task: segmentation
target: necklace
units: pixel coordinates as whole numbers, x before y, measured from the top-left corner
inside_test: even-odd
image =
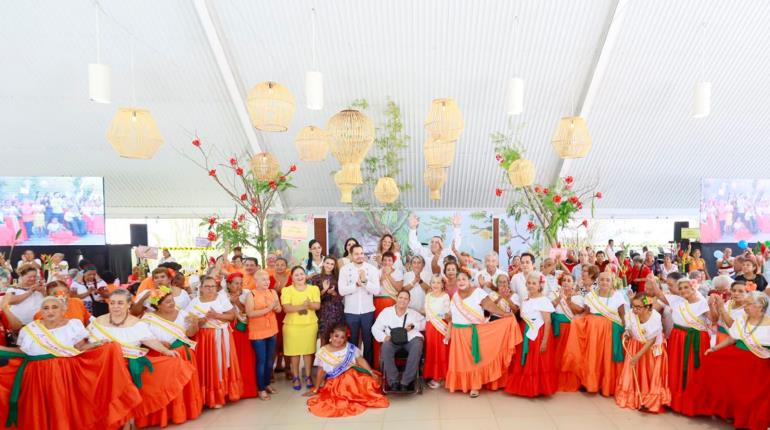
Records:
[[[127,314],[122,321],[118,323],[113,321],[112,316],[110,313],[109,317],[109,321],[110,325],[117,327],[119,327],[123,325],[126,321],[129,315]]]
[[[760,317],[759,320],[755,326],[749,331],[748,331],[750,323],[748,318],[747,316],[746,321],[745,328],[749,336],[753,335],[753,334],[761,324],[763,317]]]

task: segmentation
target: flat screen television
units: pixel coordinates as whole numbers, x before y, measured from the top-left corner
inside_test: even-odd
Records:
[[[102,177],[0,177],[0,238],[0,246],[10,246],[15,242],[17,246],[54,246],[105,245],[104,189]]]
[[[702,192],[700,214],[700,240],[704,243],[736,243],[744,239],[748,244],[770,240],[770,179],[719,179],[703,178],[702,183]]]

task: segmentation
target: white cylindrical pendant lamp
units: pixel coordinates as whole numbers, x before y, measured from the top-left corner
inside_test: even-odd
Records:
[[[89,100],[99,103],[111,103],[111,68],[107,65],[98,63],[89,64]]]
[[[508,115],[520,115],[523,111],[524,85],[524,80],[519,77],[513,77],[508,82],[506,94],[506,111]]]
[[[709,116],[711,109],[711,90],[712,86],[711,82],[700,81],[695,84],[693,99],[693,118],[703,118]]]
[[[323,110],[323,100],[324,96],[323,87],[323,76],[321,72],[317,71],[307,71],[305,77],[306,107],[312,110]]]

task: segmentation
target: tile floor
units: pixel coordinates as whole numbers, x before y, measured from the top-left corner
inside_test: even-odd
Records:
[[[581,393],[559,393],[552,397],[541,399],[526,399],[509,396],[501,392],[483,392],[479,398],[471,399],[460,393],[451,394],[443,389],[433,390],[427,389],[422,396],[415,395],[391,398],[391,406],[385,409],[370,409],[361,415],[347,418],[325,419],[315,417],[306,410],[304,397],[298,392],[293,391],[287,382],[280,382],[275,386],[281,391],[268,402],[248,398],[218,410],[207,410],[196,420],[177,426],[169,426],[168,430],[192,430],[213,429],[236,430],[462,430],[568,429],[572,430],[637,429],[644,428],[652,430],[727,429],[733,428],[720,420],[707,418],[689,418],[670,413],[654,415],[618,408],[612,399]]]

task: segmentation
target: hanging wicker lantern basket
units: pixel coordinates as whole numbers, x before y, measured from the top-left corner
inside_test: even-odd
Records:
[[[330,147],[333,155],[341,164],[352,163],[360,164],[373,144],[375,136],[375,130],[373,122],[364,114],[356,110],[344,110],[331,117],[327,124],[327,129],[330,139]]]
[[[535,177],[535,165],[528,159],[521,158],[511,163],[508,169],[508,177],[511,184],[515,187],[523,187],[530,186],[534,183]]]
[[[133,159],[151,159],[157,152],[164,142],[156,123],[149,110],[138,108],[123,107],[118,109],[108,129],[107,140],[121,157]]]
[[[390,177],[380,177],[374,189],[374,194],[378,201],[382,203],[392,203],[397,200],[400,194],[400,191],[395,180]]]
[[[254,127],[260,130],[270,132],[285,132],[289,127],[295,111],[295,100],[293,94],[285,87],[275,82],[267,81],[256,85],[248,94],[247,103],[247,108],[249,112],[250,118]]]
[[[433,100],[425,123],[425,127],[430,136],[436,140],[445,141],[456,141],[464,130],[464,120],[457,104],[454,99],[448,98],[442,98]]]
[[[586,156],[592,147],[592,140],[585,119],[581,117],[563,117],[560,121],[552,140],[553,147],[562,159],[569,159],[582,158]]]
[[[322,161],[326,159],[329,149],[329,138],[328,133],[322,129],[311,125],[305,127],[300,130],[296,138],[295,142],[299,155],[299,159],[303,161]]]
[[[357,185],[353,184],[347,183],[342,170],[339,170],[334,176],[335,183],[340,191],[341,195],[340,200],[343,203],[352,203],[352,194]]]
[[[267,181],[274,180],[278,175],[280,167],[277,158],[273,155],[266,152],[256,154],[252,159],[250,163],[251,169],[254,179],[261,181]]]
[[[453,164],[456,146],[456,141],[442,141],[429,138],[424,145],[424,154],[426,161],[427,167],[432,168],[444,168],[449,167]]]
[[[424,173],[424,180],[430,191],[430,198],[433,200],[441,200],[441,190],[447,178],[447,168],[427,168]]]

